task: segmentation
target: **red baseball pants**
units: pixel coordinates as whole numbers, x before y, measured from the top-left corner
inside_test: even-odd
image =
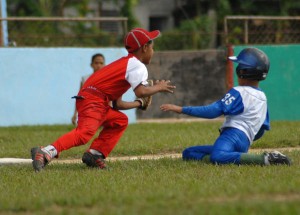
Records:
[[[115,110],[110,107],[106,98],[102,98],[88,93],[83,92],[81,95],[85,98],[83,99],[76,99],[76,106],[78,113],[78,124],[76,128],[69,132],[63,135],[59,138],[52,144],[56,149],[59,155],[60,152],[71,148],[77,146],[83,145],[87,143],[94,135],[101,126],[104,126],[99,135],[91,144],[90,148],[98,151],[102,153],[106,158],[115,146],[119,140],[123,133],[127,127],[128,123],[128,119],[126,115],[119,111]]]

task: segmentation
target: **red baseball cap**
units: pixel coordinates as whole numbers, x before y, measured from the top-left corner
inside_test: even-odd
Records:
[[[151,40],[155,39],[156,38],[160,35],[160,31],[158,30],[156,30],[149,32],[144,29],[140,28],[137,28],[133,29],[129,32],[126,35],[124,39],[124,45],[128,52],[132,52],[143,46],[145,44]]]

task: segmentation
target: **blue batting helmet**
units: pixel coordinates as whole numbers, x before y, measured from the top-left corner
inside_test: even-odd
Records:
[[[262,51],[256,48],[246,48],[241,51],[237,57],[233,56],[229,57],[229,59],[237,63],[238,63],[238,65],[236,69],[236,72],[239,78],[245,79],[256,80],[265,80],[269,70],[270,64],[269,60],[266,54]]]

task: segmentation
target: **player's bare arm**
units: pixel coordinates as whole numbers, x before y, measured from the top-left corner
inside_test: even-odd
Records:
[[[139,101],[134,101],[130,102],[124,101],[123,102],[122,97],[118,98],[117,100],[113,101],[113,108],[117,110],[126,110],[140,107],[140,105],[141,105]]]
[[[157,80],[154,85],[155,86],[147,86],[141,85],[141,84],[134,89],[135,95],[140,98],[143,97],[145,97],[153,95],[159,92],[163,92],[174,93],[174,88],[175,90],[176,86],[172,85],[170,80]]]
[[[171,111],[179,114],[182,113],[182,108],[183,107],[172,104],[164,104],[160,106],[160,109],[163,111],[168,112],[166,111]]]

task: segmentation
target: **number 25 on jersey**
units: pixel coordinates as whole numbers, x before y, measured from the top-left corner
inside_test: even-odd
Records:
[[[236,98],[229,93],[227,93],[223,99],[221,101],[225,103],[226,105],[230,105],[235,99]]]

